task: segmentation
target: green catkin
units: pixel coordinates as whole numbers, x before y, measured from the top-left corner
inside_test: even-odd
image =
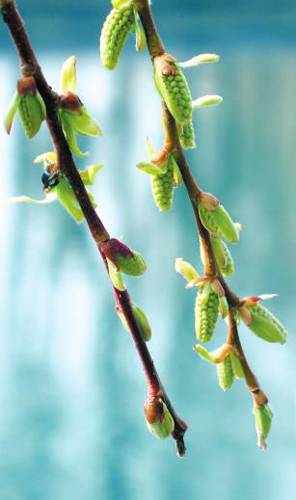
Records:
[[[235,269],[234,262],[230,251],[226,244],[222,239],[211,236],[211,240],[215,257],[219,268],[221,272],[224,276],[228,277],[234,273]]]
[[[135,19],[134,8],[132,3],[128,4],[128,5],[118,9],[112,9],[107,17],[102,29],[100,39],[100,54],[103,65],[110,70],[114,69],[118,63],[126,40],[128,35],[134,27]]]
[[[208,342],[213,336],[218,317],[219,309],[219,298],[217,294],[207,285],[202,286],[198,292],[195,303],[195,325],[196,337],[202,342]]]
[[[160,211],[167,211],[171,208],[173,203],[174,171],[174,162],[171,156],[168,161],[167,168],[166,172],[164,174],[152,176],[151,179],[151,187],[154,200],[156,205]]]
[[[195,134],[193,125],[192,121],[188,121],[190,122],[178,126],[178,132],[181,145],[184,149],[191,149],[196,147],[195,140]]]
[[[166,103],[171,113],[177,122],[181,124],[187,124],[190,122],[192,113],[192,97],[186,80],[179,66],[175,63],[170,63],[177,71],[175,75],[164,75],[155,69],[155,84],[161,96]]]
[[[231,387],[233,383],[234,379],[234,374],[232,365],[231,358],[232,357],[228,356],[222,361],[223,362],[217,363],[217,373],[219,385],[221,389],[225,391]]]
[[[130,257],[125,257],[120,254],[116,254],[116,260],[120,268],[120,272],[130,275],[136,276],[140,276],[141,275],[146,271],[147,267],[146,263],[143,257],[137,252],[133,251],[134,256]]]

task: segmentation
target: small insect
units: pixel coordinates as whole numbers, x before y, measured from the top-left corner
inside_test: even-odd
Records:
[[[42,175],[41,180],[43,184],[43,189],[45,190],[53,188],[58,185],[59,181],[59,176],[57,173],[53,174],[48,172],[44,172]]]

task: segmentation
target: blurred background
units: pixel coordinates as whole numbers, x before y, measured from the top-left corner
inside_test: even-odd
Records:
[[[280,296],[267,305],[282,321],[291,334],[286,345],[268,344],[241,327],[241,340],[249,361],[267,395],[275,414],[266,453],[257,448],[251,397],[242,381],[238,381],[225,395],[218,386],[214,367],[203,362],[193,351],[195,290],[184,290],[185,282],[174,270],[175,257],[182,257],[201,269],[195,225],[184,187],[175,191],[174,205],[170,213],[159,213],[152,200],[149,176],[135,168],[137,162],[148,159],[145,142],[147,135],[156,147],[161,147],[160,101],[153,83],[151,63],[147,52],[135,53],[133,36],[129,37],[117,69],[110,73],[100,62],[98,40],[101,27],[110,7],[109,1],[50,0],[43,2],[28,0],[18,4],[48,82],[58,91],[60,69],[67,56],[77,55],[78,94],[91,113],[97,117],[105,135],[99,139],[78,138],[79,145],[92,153],[89,161],[77,160],[81,169],[89,163],[104,163],[93,190],[98,203],[98,213],[113,237],[123,236],[125,243],[144,254],[149,268],[143,277],[124,279],[134,301],[146,311],[154,331],[149,346],[161,377],[178,413],[188,422],[186,459],[177,459],[172,439],[158,440],[147,431],[142,406],[146,396],[144,376],[131,339],[114,312],[114,302],[107,276],[85,224],[77,225],[58,203],[46,206],[4,204],[7,197],[22,195],[42,198],[41,167],[33,164],[35,156],[52,149],[45,125],[33,140],[27,141],[17,117],[10,138],[0,129],[1,173],[0,194],[2,202],[0,222],[1,247],[0,316],[0,498],[4,500],[160,499],[168,500],[212,498],[217,495],[222,500],[293,499],[296,486],[295,429],[295,371],[296,177],[295,168],[296,146],[296,6],[293,0],[249,0],[154,1],[153,7],[156,23],[167,49],[181,61],[203,52],[221,54],[221,63],[186,70],[193,98],[206,94],[220,94],[224,97],[223,105],[194,112],[197,148],[186,155],[201,188],[218,196],[232,216],[243,225],[240,244],[232,248],[237,270],[228,283],[241,297],[274,292]],[[0,111],[2,117],[19,77],[17,58],[3,22],[0,26]],[[221,321],[209,349],[217,348],[225,339],[226,327]]]

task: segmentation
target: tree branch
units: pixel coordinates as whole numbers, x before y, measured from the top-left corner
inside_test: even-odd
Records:
[[[34,76],[37,88],[45,103],[47,114],[46,120],[57,157],[57,162],[61,173],[66,177],[74,192],[85,217],[87,224],[103,259],[106,265],[106,260],[100,249],[100,244],[109,239],[109,234],[92,205],[73,159],[62,129],[57,113],[57,95],[48,84],[43,74],[34,52],[14,0],[0,0],[0,6],[4,22],[6,23],[19,56],[21,73],[25,76]],[[186,424],[179,418],[173,408],[161,382],[146,344],[143,339],[133,312],[130,298],[127,291],[120,292],[112,284],[116,301],[126,320],[143,366],[148,388],[148,395],[161,395],[171,414],[174,421],[174,430],[171,435],[175,439],[179,456],[184,456],[185,448],[183,436],[187,428]]]
[[[180,143],[176,122],[164,101],[162,101],[162,121],[164,129],[164,145],[163,150],[167,150],[167,143],[171,146],[168,148],[172,151],[180,169],[181,173],[194,214],[196,220],[199,237],[204,252],[204,271],[205,277],[216,277],[219,281],[223,288],[229,305],[229,322],[230,326],[227,342],[232,345],[240,360],[245,372],[247,385],[257,403],[260,401],[267,401],[266,395],[262,392],[256,379],[250,368],[241,345],[237,329],[236,321],[231,308],[235,308],[240,305],[241,299],[230,289],[220,271],[216,262],[209,233],[200,220],[198,209],[198,201],[202,191],[195,180],[186,159]],[[155,57],[166,53],[166,51],[156,29],[148,0],[133,0],[134,5],[140,16],[146,36],[150,55],[153,65]]]

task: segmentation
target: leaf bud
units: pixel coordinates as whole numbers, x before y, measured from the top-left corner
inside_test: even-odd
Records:
[[[58,115],[68,144],[72,152],[81,157],[89,156],[89,153],[84,153],[78,148],[75,133],[88,136],[100,136],[102,133],[98,124],[97,120],[91,117],[86,108],[81,102],[77,95],[69,91],[67,93],[60,96],[59,101],[60,105],[58,109]]]
[[[205,228],[217,238],[223,238],[232,243],[238,243],[239,239],[239,235],[237,230],[232,220],[229,215],[225,209],[220,203],[209,207],[208,203],[209,202],[205,203],[202,194],[198,205],[199,215],[202,223]]]
[[[258,297],[249,297],[244,300],[242,304],[238,309],[238,313],[245,323],[254,334],[266,341],[273,342],[285,343],[288,335],[288,333],[282,324],[272,313],[258,302],[262,298]]]
[[[135,319],[139,328],[142,337],[144,341],[148,342],[151,338],[151,328],[147,317],[143,310],[136,304],[133,301],[131,304]],[[129,331],[129,327],[125,317],[122,312],[118,306],[116,306],[116,311],[121,320],[124,327],[127,331]]]
[[[194,267],[189,263],[185,261],[181,258],[177,258],[175,262],[175,270],[179,273],[189,282],[196,278],[200,278],[200,276]]]
[[[219,61],[220,60],[220,56],[215,54],[200,54],[184,62],[180,62],[179,65],[184,68],[195,66],[206,63],[214,63]]]
[[[99,246],[104,255],[113,263],[117,270],[126,274],[135,276],[139,276],[145,272],[147,267],[145,261],[141,255],[137,252],[132,250],[127,246],[118,240],[113,238],[111,238]]]
[[[234,374],[237,379],[244,379],[245,377],[245,373],[241,362],[240,359],[234,351],[232,349],[232,352],[230,354],[232,365],[233,370]]]
[[[218,348],[213,351],[209,352],[206,348],[202,346],[197,344],[194,348],[194,349],[200,356],[208,361],[213,364],[221,363],[227,357],[228,357],[232,350],[231,346],[227,344],[224,344]]]
[[[43,100],[37,89],[34,77],[30,76],[28,77],[24,77],[18,80],[17,90],[13,96],[10,102],[6,113],[4,122],[7,133],[10,134],[13,120],[17,110],[18,110],[19,114],[25,133],[28,138],[32,138],[37,134],[46,115],[46,108]]]
[[[157,437],[163,439],[168,437],[174,430],[174,422],[173,418],[166,405],[160,396],[155,396],[157,397],[150,398],[145,402],[144,409],[147,425],[149,430]]]
[[[267,403],[257,406],[256,404],[253,409],[253,412],[255,416],[255,425],[258,441],[258,445],[261,449],[266,450],[267,446],[266,440],[270,430],[273,416],[272,408]]]
[[[210,105],[217,105],[222,103],[223,102],[223,98],[221,96],[217,95],[205,95],[193,101],[192,104],[193,109],[198,109],[198,108]]]
[[[229,249],[224,241],[220,238],[216,238],[215,236],[211,235],[212,246],[215,258],[219,269],[223,275],[227,277],[234,273],[235,269],[233,259]]]

